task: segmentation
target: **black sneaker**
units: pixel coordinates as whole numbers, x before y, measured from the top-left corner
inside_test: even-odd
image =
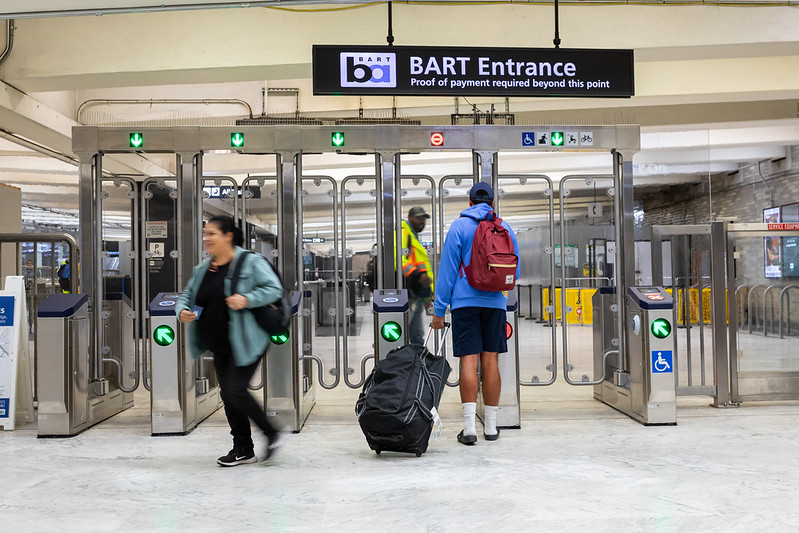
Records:
[[[268,441],[267,447],[264,458],[264,461],[268,460],[273,457],[279,447],[283,444],[284,438],[284,431],[278,431],[267,437]]]
[[[224,466],[228,467],[257,462],[257,458],[253,452],[242,453],[233,449],[225,456],[218,458],[217,462],[220,466]]]

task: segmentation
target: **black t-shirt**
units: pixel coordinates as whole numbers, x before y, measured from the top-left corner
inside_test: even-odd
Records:
[[[196,298],[196,305],[203,307],[198,322],[200,337],[210,351],[216,354],[220,353],[231,354],[232,350],[229,339],[229,317],[228,308],[225,301],[224,286],[224,280],[228,272],[230,263],[223,265],[218,265],[215,271],[207,270],[198,290]]]

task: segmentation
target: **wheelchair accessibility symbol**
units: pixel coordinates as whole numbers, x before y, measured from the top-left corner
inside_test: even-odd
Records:
[[[535,142],[536,136],[535,132],[522,132],[522,146],[535,146]]]
[[[673,372],[673,356],[671,350],[659,350],[655,351],[652,351],[652,373],[669,373]]]

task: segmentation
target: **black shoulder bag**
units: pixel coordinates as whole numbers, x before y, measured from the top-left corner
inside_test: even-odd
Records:
[[[291,305],[288,291],[283,287],[283,283],[278,271],[265,259],[264,260],[273,271],[279,280],[282,290],[282,294],[280,298],[270,304],[261,307],[244,309],[253,314],[258,325],[271,336],[284,334],[287,330],[291,319]],[[236,291],[241,268],[245,259],[249,255],[257,256],[254,252],[247,251],[241,255],[234,268],[231,280],[231,294],[236,294]]]

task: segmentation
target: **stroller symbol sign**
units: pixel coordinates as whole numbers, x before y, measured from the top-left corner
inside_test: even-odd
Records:
[[[671,350],[657,350],[651,352],[652,358],[652,364],[651,368],[653,373],[669,373],[673,372],[673,354]]]

